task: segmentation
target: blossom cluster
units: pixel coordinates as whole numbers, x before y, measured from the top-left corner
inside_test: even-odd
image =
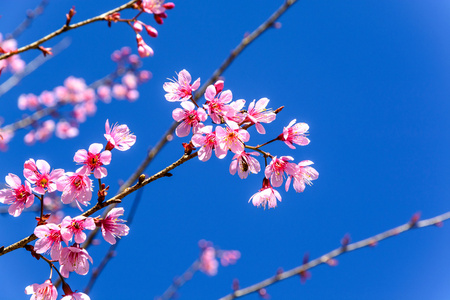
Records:
[[[217,275],[219,263],[218,261],[219,259],[222,266],[227,266],[233,264],[235,264],[241,255],[239,251],[235,250],[222,250],[213,245],[211,241],[200,240],[198,244],[201,251],[199,261],[199,270],[208,275],[212,276]]]
[[[270,156],[271,162],[265,166],[263,184],[261,189],[250,198],[252,205],[273,208],[277,206],[277,200],[281,202],[281,194],[273,188],[280,187],[286,178],[285,190],[288,191],[292,181],[295,192],[303,192],[306,185],[311,185],[313,180],[318,179],[318,172],[311,166],[313,162],[309,160],[304,160],[297,163],[293,163],[294,158],[290,156],[274,156],[262,150],[262,147],[276,141],[283,141],[290,149],[295,149],[294,145],[307,146],[310,142],[307,136],[309,127],[306,123],[298,123],[295,119],[290,122],[277,137],[261,145],[255,146],[249,146],[250,134],[247,128],[254,126],[258,134],[266,134],[263,124],[270,124],[276,119],[277,113],[267,108],[270,99],[262,98],[251,102],[245,110],[244,106],[246,102],[243,98],[233,101],[233,96],[231,90],[224,90],[224,82],[220,80],[206,88],[204,95],[205,102],[201,107],[198,103],[199,97],[195,97],[195,92],[200,86],[200,77],[191,84],[192,79],[189,71],[183,70],[178,73],[178,78],[164,84],[165,96],[166,100],[172,102],[180,102],[181,108],[173,109],[172,118],[179,123],[175,131],[177,137],[186,137],[192,132],[190,143],[190,149],[198,148],[198,158],[202,161],[210,160],[213,152],[217,158],[224,159],[229,151],[234,154],[229,170],[232,175],[237,174],[242,179],[247,178],[250,173],[255,174],[261,172],[261,165],[257,159],[261,154],[266,159]],[[217,126],[209,125],[204,125],[208,118]]]
[[[21,110],[27,110],[32,112],[47,109],[58,111],[58,114],[52,114],[49,119],[37,121],[32,124],[32,129],[24,136],[24,140],[27,145],[31,145],[38,141],[43,142],[47,141],[54,133],[58,138],[65,139],[76,137],[79,133],[79,128],[80,124],[85,122],[88,116],[92,116],[96,113],[99,100],[105,103],[110,103],[112,98],[119,100],[127,100],[131,102],[136,101],[139,97],[138,86],[151,78],[152,74],[148,71],[139,69],[142,63],[138,55],[132,54],[130,48],[126,47],[116,51],[110,56],[117,66],[114,76],[118,80],[111,80],[109,76],[91,85],[87,85],[84,79],[71,76],[67,78],[62,86],[58,86],[50,91],[45,90],[39,95],[31,94],[23,94],[18,97],[18,108]],[[7,151],[7,144],[15,133],[6,126],[3,130],[0,127],[0,150]]]
[[[31,206],[36,198],[41,202],[41,214],[37,219],[39,224],[34,230],[34,235],[38,237],[32,250],[37,255],[50,254],[51,262],[59,262],[59,273],[63,280],[72,272],[85,276],[89,271],[89,262],[93,263],[92,257],[80,245],[86,241],[86,230],[93,230],[97,227],[101,228],[103,238],[110,244],[115,244],[117,238],[128,235],[129,229],[120,218],[124,213],[124,209],[118,207],[111,209],[104,218],[98,217],[94,218],[81,215],[73,217],[67,216],[60,222],[56,223],[50,222],[49,215],[43,215],[44,203],[44,197],[57,191],[62,193],[60,199],[63,204],[69,204],[74,203],[83,212],[82,206],[87,206],[92,198],[93,182],[91,175],[100,181],[107,176],[106,166],[110,164],[112,156],[110,152],[114,149],[125,151],[135,144],[136,138],[126,125],[115,125],[111,126],[107,120],[105,126],[105,132],[104,136],[107,142],[105,147],[99,143],[92,143],[88,149],[81,149],[76,152],[73,159],[81,166],[74,172],[67,172],[62,169],[52,169],[47,161],[41,159],[35,160],[31,158],[25,161],[23,169],[24,183],[18,175],[10,173],[5,177],[7,187],[0,190],[0,202],[9,205],[8,213],[15,217],[20,216],[23,210]],[[25,292],[32,295],[31,299],[56,299],[58,293],[51,282],[51,278],[42,284],[34,284],[27,287]],[[72,292],[66,283],[64,299],[90,299],[85,294]],[[99,185],[99,202],[101,202],[100,195],[104,185]]]

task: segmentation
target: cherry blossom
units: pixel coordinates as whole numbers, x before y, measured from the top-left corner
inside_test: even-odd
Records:
[[[9,214],[15,217],[18,217],[24,209],[30,207],[34,202],[34,195],[32,192],[31,185],[26,180],[23,185],[20,178],[16,174],[9,173],[5,178],[8,188],[0,190],[0,202],[6,204],[11,205],[8,210]]]
[[[136,38],[138,46],[138,52],[140,57],[144,57],[153,56],[154,52],[152,48],[146,44],[141,35],[140,34],[136,34]]]
[[[80,173],[86,170],[94,173],[94,178],[100,179],[107,176],[107,171],[105,167],[101,167],[104,165],[109,165],[111,160],[111,152],[107,150],[102,152],[103,145],[98,143],[92,143],[87,151],[83,149],[77,151],[74,156],[74,161],[78,163],[85,164],[80,171]]]
[[[89,271],[89,265],[88,260],[93,264],[93,260],[86,250],[76,247],[67,247],[62,249],[60,259],[59,257],[60,268],[60,272],[63,277],[67,278],[69,277],[69,273],[74,271],[80,275],[86,275]]]
[[[249,201],[250,203],[251,200],[253,205],[258,207],[261,206],[265,208],[268,204],[269,208],[275,208],[277,205],[277,200],[281,202],[281,196],[278,191],[272,188],[268,179],[264,177],[263,181],[263,185],[262,189],[250,197]]]
[[[129,231],[129,227],[124,224],[119,224],[125,222],[125,221],[118,218],[123,215],[125,209],[121,208],[113,208],[101,222],[101,226],[102,234],[104,238],[108,243],[112,244],[116,244],[116,238],[121,238],[119,237],[128,235]]]
[[[265,128],[259,123],[270,123],[275,120],[276,114],[271,111],[266,109],[267,103],[268,105],[269,99],[267,98],[262,98],[255,103],[256,100],[254,100],[250,103],[246,117],[250,121],[254,124],[259,134],[265,134]]]
[[[64,295],[64,297],[60,299],[62,300],[90,300],[90,297],[84,293],[80,292],[74,292],[71,294]]]
[[[77,136],[79,133],[79,129],[68,122],[61,120],[63,121],[59,121],[56,126],[56,136],[62,139],[72,138]]]
[[[294,175],[288,177],[286,181],[285,188],[288,192],[292,177],[294,179],[293,186],[296,192],[300,193],[304,191],[305,187],[305,183],[312,186],[312,180],[316,180],[320,174],[312,167],[309,166],[313,164],[313,162],[308,160],[304,160],[298,164],[298,168]]]
[[[192,92],[198,89],[200,85],[200,78],[194,81],[192,85],[190,83],[192,79],[190,73],[184,69],[178,73],[178,81],[172,80],[172,82],[168,82],[164,83],[163,88],[166,92],[165,96],[166,100],[171,102],[178,101],[185,101],[192,97]]]
[[[307,145],[311,142],[310,141],[305,135],[307,132],[309,128],[308,124],[304,123],[299,123],[295,124],[296,120],[297,119],[295,119],[290,122],[288,126],[283,129],[283,133],[279,135],[278,139],[284,141],[286,145],[292,149],[296,149],[294,148],[296,147],[291,144],[295,144],[303,146]]]
[[[25,288],[25,293],[28,295],[32,295],[30,299],[31,300],[56,300],[58,295],[56,287],[54,286],[53,285],[50,279],[48,279],[42,284],[34,284],[30,285]]]
[[[95,223],[93,219],[89,217],[87,218],[83,216],[79,216],[72,219],[70,216],[66,216],[61,223],[61,232],[62,238],[66,241],[70,241],[75,234],[75,242],[79,244],[83,243],[86,239],[86,234],[82,231],[86,229],[90,230],[94,230],[96,227]]]
[[[244,129],[240,128],[238,124],[229,120],[227,123],[228,127],[225,128],[225,129],[219,126],[216,129],[216,136],[219,141],[219,145],[224,151],[229,149],[234,153],[239,153],[244,151],[244,143],[248,141],[250,137],[249,133]]]
[[[35,163],[34,159],[28,159],[24,164],[24,168],[23,175],[30,183],[35,184],[33,191],[39,194],[45,194],[46,190],[49,192],[53,192],[58,188],[56,183],[59,179],[64,173],[64,169],[56,169],[50,172],[50,165],[44,160],[37,160]]]
[[[213,127],[211,126],[205,126],[199,130],[197,134],[192,137],[192,144],[196,147],[201,147],[198,152],[198,156],[199,160],[204,161],[204,162],[210,159],[213,148],[215,151],[215,153],[218,158],[221,159],[225,157],[228,151],[219,147],[219,141],[216,136],[216,133],[212,131]]]
[[[217,93],[216,89],[213,85],[207,86],[204,96],[207,101],[205,105],[207,111],[211,118],[214,123],[219,124],[223,123],[222,121],[228,120],[228,117],[233,117],[236,113],[234,108],[232,106],[226,105],[232,101],[232,93],[230,90],[222,91],[221,93]]]
[[[127,125],[119,125],[115,124],[110,127],[108,119],[105,124],[105,128],[106,132],[104,135],[107,141],[106,150],[111,150],[115,148],[120,151],[125,151],[135,144],[136,140],[136,135],[131,134],[130,130]]]
[[[52,223],[48,223],[50,224],[40,225],[35,228],[34,233],[38,238],[35,244],[34,249],[36,252],[41,254],[47,252],[49,249],[52,260],[58,260],[60,257],[62,247],[61,242],[63,241],[61,233],[60,226]]]
[[[226,267],[227,266],[231,264],[235,264],[240,257],[241,257],[241,253],[239,251],[235,250],[223,250],[219,252],[218,255],[220,258],[221,265]]]
[[[254,174],[259,173],[261,169],[258,160],[250,156],[251,155],[259,156],[259,152],[252,152],[248,153],[244,151],[236,153],[230,165],[229,171],[233,175],[235,175],[237,171],[240,178],[243,179],[247,178],[247,177],[250,172]]]
[[[68,204],[75,201],[78,208],[83,211],[80,204],[87,206],[92,197],[92,180],[88,177],[91,171],[88,169],[79,168],[75,173],[71,172],[67,172],[62,176],[58,182],[57,186],[59,191],[63,192],[61,196],[61,200],[64,204]]]
[[[200,122],[204,122],[207,118],[207,114],[203,108],[198,108],[198,110],[195,110],[195,106],[192,102],[186,101],[181,103],[183,109],[177,108],[172,112],[172,116],[174,120],[181,123],[176,128],[175,132],[178,137],[183,137],[188,136],[192,127],[193,133],[197,133],[198,129],[204,125]]]
[[[213,276],[217,274],[218,266],[218,262],[216,258],[216,251],[214,247],[206,247],[202,252],[200,258],[200,270],[206,274],[210,276]]]
[[[280,158],[274,157],[270,163],[265,169],[265,176],[268,180],[270,178],[271,183],[274,187],[278,187],[282,185],[283,181],[283,176],[286,171],[286,175],[294,175],[297,170],[297,166],[295,163],[291,163],[287,162],[293,160],[293,158],[289,156],[281,156]]]

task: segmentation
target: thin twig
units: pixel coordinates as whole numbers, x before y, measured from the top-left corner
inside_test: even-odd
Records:
[[[15,51],[8,52],[0,56],[0,60],[2,60],[17,54],[27,51],[31,49],[37,49],[39,45],[61,34],[70,30],[74,29],[99,21],[104,21],[106,16],[110,15],[128,8],[131,8],[137,0],[132,0],[127,3],[113,9],[109,11],[92,18],[82,21],[72,25],[64,25],[59,29],[34,42],[20,48]]]
[[[178,289],[191,279],[192,279],[193,275],[198,271],[200,267],[200,263],[199,259],[196,259],[191,265],[182,275],[176,278],[163,294],[162,296],[155,298],[158,300],[164,300],[173,299],[176,297],[174,297]]]
[[[450,212],[445,213],[432,218],[416,222],[411,221],[407,223],[360,241],[350,244],[342,246],[309,262],[284,272],[278,274],[272,277],[245,288],[237,290],[230,294],[218,300],[230,300],[242,297],[249,294],[257,292],[263,288],[265,288],[278,282],[297,275],[305,274],[305,272],[317,266],[328,262],[332,259],[345,253],[370,246],[375,246],[378,242],[391,237],[396,236],[411,229],[422,228],[434,225],[442,226],[442,222],[450,219]]]

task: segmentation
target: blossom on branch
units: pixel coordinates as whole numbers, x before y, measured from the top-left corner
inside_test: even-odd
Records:
[[[60,265],[60,272],[63,277],[67,278],[69,277],[69,273],[74,271],[80,275],[86,275],[89,271],[89,266],[88,259],[93,264],[93,260],[86,250],[76,247],[67,247],[62,249],[61,254],[59,261]]]
[[[80,173],[86,171],[93,172],[95,178],[100,179],[107,176],[107,169],[102,165],[109,165],[111,160],[111,152],[107,150],[102,152],[103,145],[98,143],[92,143],[87,151],[83,149],[77,151],[74,156],[74,161],[84,165],[79,171]]]
[[[166,92],[165,96],[166,100],[171,102],[178,101],[185,101],[192,97],[192,92],[198,89],[200,85],[200,78],[194,81],[192,85],[190,83],[192,79],[190,74],[187,70],[183,69],[178,74],[178,80],[173,80],[169,82],[164,83],[163,88]]]
[[[259,173],[261,169],[258,160],[250,156],[251,155],[259,156],[259,152],[252,152],[248,153],[244,151],[236,153],[230,165],[229,171],[233,175],[235,175],[237,171],[240,178],[243,179],[247,178],[247,177],[250,172],[254,174]]]
[[[259,123],[270,123],[275,120],[276,114],[270,110],[267,110],[266,107],[268,105],[269,99],[267,98],[262,98],[255,103],[256,100],[254,100],[250,103],[246,117],[246,121],[249,121],[256,126],[257,132],[261,134],[265,134],[265,128]]]
[[[288,175],[294,175],[298,168],[295,163],[290,163],[287,161],[291,161],[294,159],[290,156],[281,156],[280,158],[274,157],[270,163],[265,169],[265,177],[271,181],[271,183],[274,187],[278,187],[282,185],[284,173]]]
[[[198,133],[193,135],[192,140],[192,144],[196,147],[201,147],[198,152],[198,159],[205,162],[205,161],[209,160],[212,154],[212,150],[214,149],[216,155],[220,160],[226,156],[228,150],[225,150],[220,147],[218,138],[216,136],[216,132],[212,131],[213,127],[209,125],[199,129]]]
[[[111,150],[115,148],[120,151],[125,151],[135,144],[136,140],[136,135],[131,134],[130,130],[127,125],[119,125],[115,124],[110,127],[108,119],[105,124],[105,128],[106,132],[104,135],[107,141],[106,150]]]
[[[251,200],[253,205],[259,207],[261,206],[265,208],[268,204],[269,208],[275,208],[277,205],[277,200],[281,202],[282,198],[278,191],[274,190],[271,185],[268,179],[264,177],[263,182],[263,187],[256,193],[250,197],[249,201],[250,203]]]
[[[58,295],[56,287],[53,285],[50,279],[48,279],[42,284],[34,284],[30,285],[25,288],[25,293],[28,295],[32,295],[30,299],[31,300],[56,300]]]
[[[296,192],[300,193],[304,191],[305,187],[305,183],[312,186],[312,180],[316,180],[320,174],[313,168],[309,166],[313,164],[313,162],[308,160],[304,160],[299,163],[296,172],[292,175],[287,178],[285,188],[288,192],[292,177],[294,179],[293,186]]]
[[[83,216],[79,216],[72,219],[70,216],[66,216],[60,224],[61,228],[61,235],[65,241],[70,241],[75,234],[75,242],[79,244],[83,243],[86,239],[86,234],[82,231],[86,229],[90,230],[94,230],[96,227],[95,223],[93,219],[89,217],[87,218]]]
[[[213,122],[217,124],[220,124],[227,120],[231,117],[234,117],[236,113],[235,109],[232,106],[228,105],[232,100],[232,91],[228,90],[218,93],[214,85],[209,85],[206,90],[204,96],[206,100],[206,104],[204,105]]]
[[[119,224],[125,222],[125,221],[118,218],[123,215],[125,209],[121,208],[113,208],[107,215],[104,219],[100,221],[101,225],[102,235],[107,242],[111,244],[116,244],[116,238],[121,238],[119,237],[128,235],[129,231],[129,227],[124,224]]]
[[[60,177],[64,175],[64,169],[56,169],[50,172],[50,165],[44,160],[37,160],[35,163],[34,159],[28,159],[24,164],[24,169],[23,174],[26,179],[31,183],[35,185],[33,191],[39,194],[45,194],[46,191],[51,192],[56,191],[57,187],[57,182]]]
[[[307,145],[311,142],[310,141],[305,135],[307,132],[309,128],[308,124],[304,123],[299,123],[295,124],[296,120],[297,119],[295,119],[290,122],[288,126],[283,129],[283,133],[279,135],[278,139],[284,141],[286,145],[292,149],[296,149],[294,148],[296,147],[291,144],[295,144],[303,146]]]
[[[191,127],[194,134],[198,132],[199,129],[203,126],[202,122],[206,121],[207,115],[203,108],[198,108],[198,110],[195,110],[195,105],[191,102],[185,101],[180,104],[184,109],[178,108],[172,111],[172,116],[175,121],[180,122],[175,131],[176,135],[179,137],[184,137],[190,134]]]
[[[38,238],[35,244],[34,249],[38,254],[46,253],[49,249],[52,260],[59,260],[62,248],[61,243],[63,240],[61,233],[60,226],[52,223],[43,225],[37,226],[34,231],[34,233]]]
[[[229,149],[234,153],[239,153],[244,151],[244,143],[250,139],[250,134],[244,129],[240,128],[238,124],[232,121],[228,121],[227,124],[228,125],[225,129],[219,126],[216,129],[216,135],[219,141],[219,145],[225,152]]]
[[[30,207],[34,202],[34,195],[32,192],[31,186],[29,182],[25,180],[24,184],[21,183],[21,179],[15,174],[9,173],[5,178],[6,183],[8,188],[0,190],[0,202],[6,204],[11,205],[8,210],[9,214],[15,217],[18,217],[24,209]]]

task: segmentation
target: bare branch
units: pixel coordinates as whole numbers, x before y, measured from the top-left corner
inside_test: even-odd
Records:
[[[370,246],[375,246],[378,242],[388,238],[396,236],[411,229],[422,228],[434,225],[438,226],[442,225],[442,222],[450,219],[450,212],[445,213],[432,218],[420,221],[412,219],[407,223],[368,238],[351,244],[345,245],[317,258],[292,269],[278,274],[248,287],[234,291],[233,293],[219,299],[220,300],[229,300],[239,298],[249,294],[257,292],[262,289],[274,284],[278,282],[297,275],[305,274],[305,272],[317,266],[328,262],[332,259],[345,253]]]

